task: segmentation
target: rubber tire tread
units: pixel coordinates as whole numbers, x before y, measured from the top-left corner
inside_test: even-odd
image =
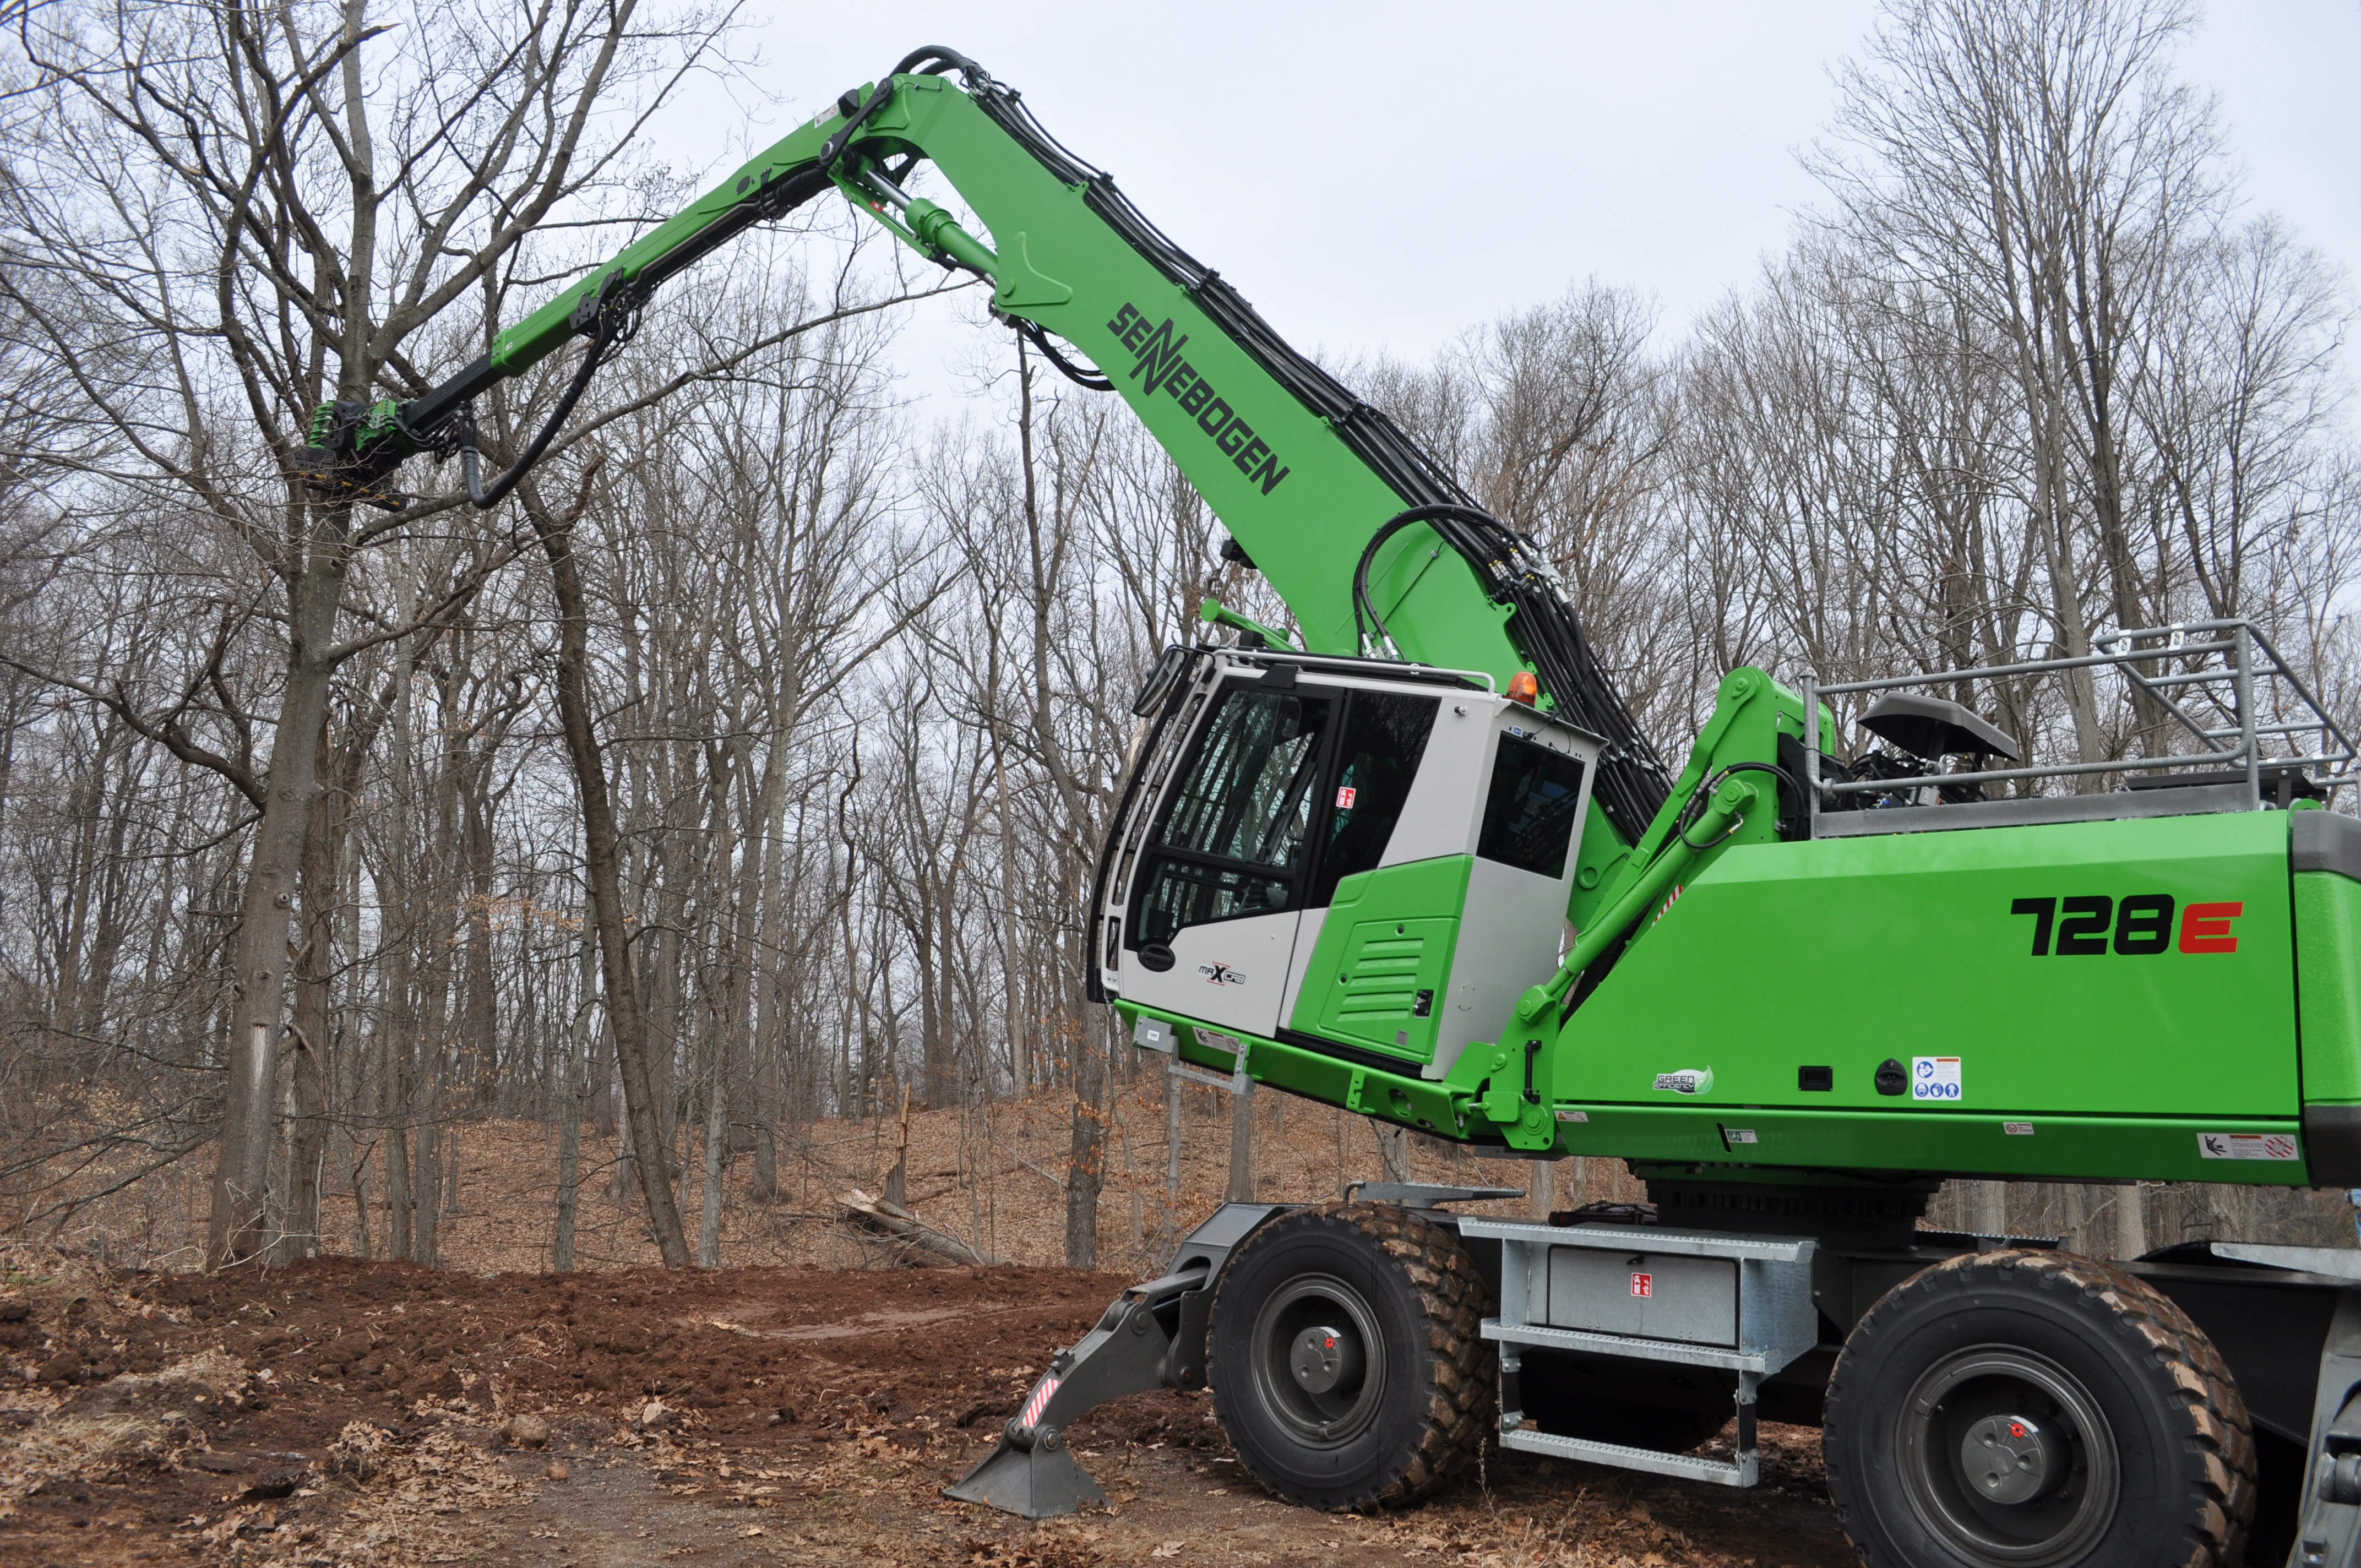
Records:
[[[1862,1495],[1839,1461],[1841,1443],[1830,1442],[1851,1416],[1848,1373],[1859,1369],[1857,1348],[1872,1348],[1885,1318],[1921,1299],[1987,1288],[1973,1277],[1985,1276],[1991,1285],[2026,1284],[2067,1294],[2085,1313],[2103,1317],[2106,1331],[2131,1339],[2174,1392],[2182,1449],[2202,1454],[2202,1477],[2192,1489],[2201,1499],[2187,1522],[2187,1551],[2172,1559],[2169,1568],[2240,1568],[2256,1501],[2257,1457],[2248,1414],[2227,1365],[2212,1341],[2168,1298],[2136,1277],[2085,1256],[2050,1250],[2010,1249],[1955,1256],[1911,1277],[1874,1304],[1849,1337],[1827,1387],[1823,1421],[1824,1459],[1829,1490],[1846,1530],[1867,1568],[1928,1568],[1902,1559],[1853,1525],[1864,1510]]]
[[[1423,1499],[1474,1466],[1494,1425],[1497,1398],[1497,1356],[1479,1331],[1492,1306],[1488,1286],[1455,1231],[1396,1205],[1334,1202],[1296,1210],[1259,1227],[1232,1259],[1212,1309],[1217,1325],[1224,1305],[1222,1295],[1240,1262],[1251,1253],[1285,1245],[1289,1236],[1312,1225],[1342,1224],[1361,1234],[1408,1287],[1405,1295],[1426,1329],[1428,1388],[1414,1442],[1400,1445],[1400,1464],[1365,1492],[1344,1499],[1309,1497],[1258,1471],[1247,1448],[1232,1441],[1243,1466],[1276,1497],[1294,1505],[1347,1513],[1401,1508]],[[1213,1376],[1214,1408],[1226,1434],[1232,1428],[1219,1367]]]

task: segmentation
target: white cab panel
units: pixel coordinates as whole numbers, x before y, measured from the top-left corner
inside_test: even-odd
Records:
[[[1529,711],[1480,693],[1444,693],[1434,726],[1410,795],[1379,863],[1384,866],[1473,852],[1481,822],[1483,793],[1490,767],[1494,738],[1503,708],[1530,718]]]
[[[1301,924],[1294,944],[1286,987],[1279,1017],[1282,1022],[1293,1016],[1309,966],[1317,945],[1329,910],[1323,906],[1304,911],[1300,916]]]
[[[1434,1080],[1444,1076],[1471,1041],[1500,1042],[1521,992],[1549,978],[1560,958],[1574,856],[1569,850],[1567,879],[1553,880],[1478,856],[1474,860],[1433,1062],[1424,1075]]]
[[[1122,973],[1122,994],[1128,1001],[1268,1036],[1275,1032],[1288,990],[1300,913],[1292,911],[1187,927],[1175,933],[1170,944],[1177,962],[1160,974],[1139,964],[1137,953],[1128,954]]]

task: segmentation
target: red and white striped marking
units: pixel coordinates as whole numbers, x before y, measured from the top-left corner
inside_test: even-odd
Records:
[[[1048,1406],[1060,1386],[1060,1380],[1055,1376],[1046,1376],[1028,1398],[1022,1412],[1020,1424],[1027,1428],[1038,1426]]]

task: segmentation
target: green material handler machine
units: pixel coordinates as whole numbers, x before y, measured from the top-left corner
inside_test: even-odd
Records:
[[[993,312],[1081,384],[1124,397],[1228,528],[1224,554],[1260,573],[1293,614],[1290,637],[1209,602],[1205,640],[1165,652],[1137,699],[1142,727],[1088,910],[1093,992],[1179,1080],[1265,1084],[1508,1160],[1624,1159],[1651,1202],[1518,1223],[1452,1212],[1515,1189],[1363,1184],[1343,1203],[1224,1205],[1047,1372],[956,1496],[1041,1518],[1098,1497],[1061,1436],[1093,1404],[1148,1387],[1206,1388],[1242,1463],[1277,1496],[1323,1508],[1408,1504],[1471,1466],[1483,1443],[1729,1486],[1754,1483],[1756,1418],[1822,1425],[1829,1481],[1851,1539],[1878,1568],[2361,1563],[2361,1251],[2207,1241],[2109,1265],[2038,1238],[1934,1232],[1921,1219],[1944,1179],[2361,1186],[2361,822],[2327,808],[2355,751],[2257,626],[2237,620],[2109,630],[2081,655],[1839,685],[1735,669],[1676,775],[1637,728],[1535,542],[1491,517],[1395,425],[1280,339],[1225,280],[1177,247],[972,60],[937,48],[853,90],[415,400],[322,408],[303,462],[322,492],[379,502],[406,457],[459,455],[476,504],[491,506],[532,463],[663,280],[741,231],[835,190],[927,258],[990,281]],[[497,479],[483,479],[471,400],[578,337],[588,343],[549,425]],[[2135,705],[2138,755],[2038,762],[2043,690]],[[911,192],[929,170],[967,214]],[[1728,1457],[1695,1452],[1736,1420]]]

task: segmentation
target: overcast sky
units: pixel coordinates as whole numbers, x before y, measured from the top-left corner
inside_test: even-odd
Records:
[[[677,168],[722,168],[922,43],[959,49],[1020,90],[1054,136],[1115,176],[1152,221],[1239,287],[1290,341],[1335,355],[1425,355],[1469,324],[1548,297],[1585,276],[1639,286],[1657,297],[1669,330],[1748,277],[1818,192],[1794,156],[1822,130],[1834,100],[1828,68],[1866,35],[1876,11],[1870,0],[1704,0],[1310,4],[1199,0],[1186,5],[1079,4],[1055,0],[799,6],[763,17],[753,0],[762,82],[785,102],[768,110],[708,93],[667,123],[658,148]],[[2361,275],[2361,0],[2217,0],[2180,58],[2184,77],[2214,93],[2254,207],[2281,213],[2309,244]],[[939,397],[977,346],[939,305],[905,331],[897,356],[913,395]]]

